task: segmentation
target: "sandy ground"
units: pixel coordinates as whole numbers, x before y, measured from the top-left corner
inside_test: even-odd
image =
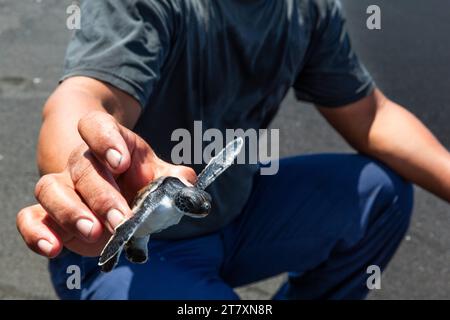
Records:
[[[40,122],[40,109],[59,78],[66,44],[70,34],[65,25],[65,9],[71,2],[58,0],[24,1],[0,0],[0,201],[3,220],[0,226],[0,298],[15,299],[54,299],[55,295],[49,282],[45,259],[39,257],[26,249],[15,228],[15,215],[20,208],[33,202],[33,187],[38,177],[34,161],[36,139]],[[379,85],[391,98],[406,106],[420,117],[449,148],[450,144],[450,82],[450,67],[448,63],[450,41],[448,37],[450,2],[443,0],[416,0],[376,1],[382,10],[382,30],[370,31],[365,27],[366,9],[372,1],[360,0],[344,0],[344,4],[355,46]],[[445,299],[450,297],[449,243],[450,209],[448,204],[417,188],[415,213],[409,233],[382,279],[382,289],[372,293],[369,299]],[[283,156],[302,153],[323,152],[339,152],[351,150],[325,123],[311,106],[298,103],[289,94],[273,126],[281,130],[281,152]],[[280,284],[283,276],[238,289],[243,298],[268,299]]]

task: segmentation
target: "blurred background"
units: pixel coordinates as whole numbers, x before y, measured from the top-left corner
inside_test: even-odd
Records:
[[[66,8],[73,2],[64,0],[0,0],[0,214],[0,299],[56,299],[47,274],[47,261],[27,249],[16,230],[15,216],[19,209],[34,202],[33,192],[38,176],[35,164],[35,146],[40,124],[40,112],[44,102],[56,85],[61,72],[65,49],[71,33],[66,27]],[[346,12],[354,46],[379,86],[389,97],[408,108],[427,124],[446,146],[450,148],[450,21],[450,0],[342,0]],[[417,187],[414,215],[410,230],[398,252],[381,279],[382,288],[371,293],[368,299],[450,299],[450,206]],[[280,128],[281,156],[320,152],[345,152],[352,150],[326,124],[311,105],[297,103],[289,93],[272,127]],[[268,299],[285,276],[275,278],[238,289],[243,298]],[[368,30],[366,8],[374,3],[381,8],[381,30]]]

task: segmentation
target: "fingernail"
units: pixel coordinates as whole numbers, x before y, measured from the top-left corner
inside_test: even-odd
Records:
[[[124,219],[124,215],[118,210],[116,209],[112,209],[109,211],[108,212],[106,217],[108,221],[112,228],[116,228]]]
[[[76,227],[81,234],[86,238],[89,238],[93,227],[93,222],[89,220],[85,219],[79,219],[76,223]]]
[[[53,245],[48,241],[44,239],[40,239],[37,243],[38,248],[44,253],[48,256],[50,256],[51,250],[52,252]]]
[[[106,159],[109,164],[112,168],[117,168],[120,164],[122,160],[122,155],[117,151],[113,149],[108,149],[106,153]]]

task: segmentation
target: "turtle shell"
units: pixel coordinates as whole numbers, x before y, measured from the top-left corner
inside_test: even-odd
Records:
[[[164,181],[166,177],[161,177],[159,178],[154,180],[140,190],[139,190],[134,199],[131,207],[133,212],[138,208],[140,207],[144,200],[148,195],[149,194],[155,191],[161,184]]]

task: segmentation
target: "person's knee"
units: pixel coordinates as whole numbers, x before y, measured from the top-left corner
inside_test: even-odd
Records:
[[[411,183],[405,180],[396,173],[379,162],[373,161],[366,165],[361,173],[359,184],[360,193],[368,194],[372,194],[374,198],[369,200],[375,202],[374,204],[376,211],[383,211],[394,206],[402,213],[400,216],[405,219],[409,219],[412,211],[414,196],[413,187]]]

